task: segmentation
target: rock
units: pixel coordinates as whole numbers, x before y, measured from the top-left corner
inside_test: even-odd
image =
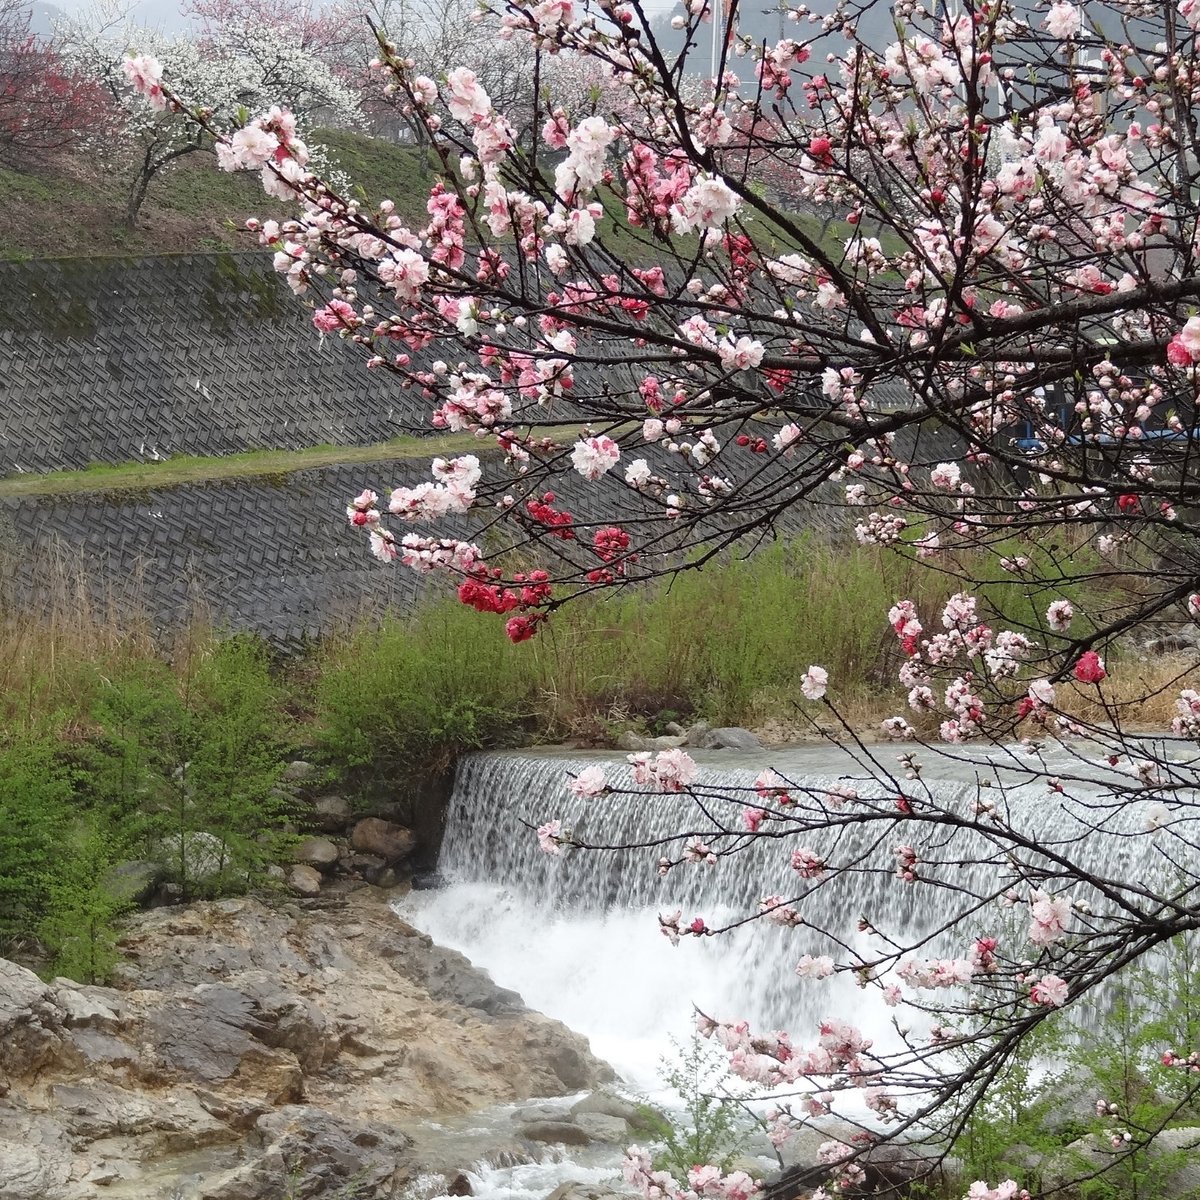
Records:
[[[223,841],[214,834],[204,831],[195,831],[170,839],[162,845],[163,863],[171,874],[190,883],[200,882],[214,877],[227,868],[230,855]]]
[[[256,1036],[267,1046],[292,1052],[305,1073],[314,1074],[328,1061],[332,1061],[338,1052],[339,1040],[323,1011],[308,999],[280,990],[267,990],[264,995],[256,996],[256,1014],[261,1024]]]
[[[63,1012],[63,1025],[69,1029],[94,1029],[111,1033],[117,1032],[121,1025],[121,1002],[119,993],[109,989],[94,987],[83,987],[69,980],[55,979],[55,1003]]]
[[[438,890],[447,886],[447,881],[439,872],[422,872],[414,875],[410,882],[413,891],[432,890]]]
[[[1137,1174],[1137,1192],[1152,1196],[1157,1200],[1192,1200],[1200,1194],[1200,1127],[1183,1127],[1164,1130],[1151,1139],[1146,1148],[1134,1158],[1128,1157],[1129,1147],[1114,1148],[1107,1139],[1094,1134],[1078,1139],[1049,1157],[1043,1165],[1043,1190],[1066,1189],[1071,1194],[1070,1185],[1080,1178],[1105,1172],[1101,1177],[1106,1184],[1121,1194],[1134,1194],[1132,1175]]]
[[[631,730],[621,732],[617,740],[617,747],[621,749],[638,752],[645,751],[653,751],[677,748],[684,744],[684,737],[660,736],[656,737],[643,735]]]
[[[670,736],[687,737],[687,730],[676,721],[667,722],[663,727],[664,734]]]
[[[308,820],[312,826],[325,832],[342,833],[352,824],[353,814],[350,802],[338,794],[329,794],[318,797],[312,804]]]
[[[366,854],[377,855],[390,864],[407,858],[417,846],[416,836],[407,828],[376,817],[368,817],[356,823],[351,834],[350,842],[354,849]]]
[[[684,745],[690,747],[702,747],[705,736],[710,732],[711,726],[706,721],[699,721],[692,724],[685,732]]]
[[[828,1182],[831,1168],[822,1162],[820,1146],[831,1139],[850,1144],[856,1129],[835,1119],[822,1121],[820,1127],[806,1127],[786,1144],[786,1160],[792,1164],[765,1184],[764,1200],[793,1200]],[[904,1194],[905,1185],[937,1168],[937,1160],[929,1150],[913,1144],[883,1142],[863,1150],[854,1160],[864,1169],[866,1177],[863,1187],[851,1195],[868,1195],[879,1192]]]
[[[54,992],[31,971],[5,960],[0,960],[0,1073],[12,1079],[19,1079],[38,1073],[47,1067],[57,1058],[63,1047],[62,1014],[55,1002]]]
[[[572,1120],[571,1110],[562,1105],[539,1104],[526,1106],[516,1109],[513,1114],[514,1121],[521,1123],[544,1122],[568,1122]]]
[[[551,1144],[560,1144],[570,1146],[585,1146],[590,1144],[590,1139],[585,1131],[577,1124],[566,1121],[538,1121],[522,1125],[518,1131],[520,1136],[530,1141]]]
[[[434,945],[429,937],[417,936],[398,940],[395,946],[384,950],[390,960],[395,962],[402,973],[421,982],[435,1001],[447,1002],[495,1016],[523,1013],[526,1007],[518,993],[497,986],[487,974],[474,967],[466,957],[457,952]]]
[[[391,865],[374,868],[366,868],[362,874],[367,883],[382,889],[389,889],[397,886],[402,876]]]
[[[69,1139],[60,1125],[45,1114],[30,1111],[19,1101],[1,1100],[0,1105],[0,1200],[65,1200],[72,1173],[74,1154]]]
[[[544,1200],[629,1200],[630,1193],[605,1184],[568,1181],[558,1185]]]
[[[302,760],[295,760],[287,764],[280,776],[280,781],[285,784],[302,784],[312,779],[317,774],[317,769],[312,763]]]
[[[1148,640],[1145,644],[1144,649],[1146,655],[1155,657],[1195,650],[1197,646],[1193,640],[1181,635],[1172,633]]]
[[[329,909],[240,898],[137,913],[125,927],[117,990],[44,983],[22,967],[0,961],[0,1200],[165,1200],[172,1195],[213,1200],[302,1200],[353,1195],[368,1199],[441,1195],[477,1161],[499,1166],[540,1160],[545,1150],[508,1130],[480,1135],[468,1114],[482,1107],[597,1088],[611,1073],[576,1034],[525,1007],[461,956],[435,947],[371,894],[358,893]],[[435,1114],[438,1122],[461,1118],[464,1139],[447,1141],[442,1126],[430,1134],[430,1159],[410,1147],[398,1123],[419,1127]],[[563,1119],[554,1139],[587,1137],[577,1123]],[[431,1193],[412,1182],[432,1169],[445,1180]],[[567,1117],[565,1101],[550,1112]]]
[[[287,881],[290,888],[299,895],[307,897],[314,897],[320,894],[322,879],[321,874],[315,867],[299,864],[291,867],[287,874]]]
[[[1080,1137],[1094,1127],[1096,1115],[1095,1104],[1099,1094],[1097,1081],[1093,1073],[1084,1067],[1076,1066],[1045,1082],[1034,1096],[1033,1103],[1039,1108],[1041,1128],[1063,1142]],[[1146,1077],[1135,1071],[1129,1075],[1127,1095],[1116,1098],[1126,1103],[1134,1100],[1161,1103],[1161,1098],[1155,1095],[1152,1085]]]
[[[104,875],[104,885],[114,899],[136,906],[147,902],[163,880],[164,870],[163,864],[145,860],[133,860],[115,865]]]
[[[1003,1167],[1002,1177],[1030,1179],[1038,1174],[1047,1155],[1023,1143],[1016,1143],[1006,1148],[997,1159]]]
[[[339,850],[335,844],[327,839],[318,837],[310,837],[301,842],[293,849],[292,858],[295,863],[311,866],[320,871],[328,871],[338,862]]]
[[[572,1116],[588,1113],[597,1113],[619,1118],[633,1125],[644,1119],[646,1112],[645,1107],[624,1098],[602,1091],[595,1091],[575,1102],[570,1109]]]
[[[575,1122],[593,1142],[610,1143],[623,1143],[629,1138],[630,1128],[628,1123],[624,1118],[596,1112],[586,1112],[576,1115]]]
[[[445,1195],[459,1197],[475,1195],[469,1178],[465,1173],[460,1171],[451,1179],[447,1181]]]
[[[260,1159],[201,1182],[197,1200],[252,1200],[283,1195],[283,1186],[294,1196],[339,1195],[392,1196],[405,1151],[413,1143],[402,1131],[375,1121],[368,1125],[308,1106],[291,1105],[259,1118],[250,1139],[260,1147]]]
[[[689,734],[689,743],[701,749],[718,750],[724,749],[750,751],[763,749],[762,745],[757,736],[748,730],[737,727],[724,727],[710,730],[698,735],[698,740],[691,742]]]

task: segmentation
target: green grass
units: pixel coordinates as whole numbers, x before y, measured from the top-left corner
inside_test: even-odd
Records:
[[[92,463],[83,469],[35,474],[19,474],[0,479],[0,497],[31,497],[93,492],[136,491],[166,488],[203,482],[266,476],[286,476],[298,471],[335,465],[420,459],[439,455],[481,453],[479,440],[470,433],[424,437],[399,437],[385,442],[362,446],[320,445],[299,450],[258,450],[218,457],[177,455],[162,461],[118,464]],[[551,427],[542,432],[549,437],[575,437],[577,426]]]

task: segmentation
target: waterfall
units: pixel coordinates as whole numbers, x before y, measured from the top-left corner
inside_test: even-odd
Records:
[[[799,906],[810,927],[781,928],[760,920],[717,938],[688,938],[673,948],[659,930],[657,914],[679,908],[712,924],[755,911],[764,894],[796,896],[806,888],[788,862],[795,840],[754,839],[744,851],[711,864],[680,865],[661,878],[654,841],[680,830],[708,828],[689,796],[652,794],[576,799],[565,790],[568,774],[600,762],[614,786],[633,786],[623,756],[554,752],[477,753],[460,761],[438,869],[449,885],[439,891],[414,893],[401,904],[402,915],[521,994],[527,1003],[589,1036],[595,1050],[643,1090],[653,1090],[660,1056],[691,1033],[693,1005],[718,1018],[745,1018],[758,1028],[791,1030],[799,1041],[810,1041],[818,1021],[831,1015],[851,1020],[881,1047],[893,1043],[892,1016],[876,989],[860,990],[846,973],[825,981],[796,978],[794,967],[801,954],[839,953],[816,930],[824,927],[869,952],[856,926],[860,915],[899,939],[933,932],[946,920],[948,894],[924,884],[907,884],[879,869],[841,874],[811,888]],[[929,795],[954,812],[970,813],[983,779],[1001,785],[1010,823],[1049,844],[1076,841],[1097,813],[1048,796],[1042,762],[1034,770],[1012,750],[992,747],[955,761],[938,760],[921,781],[904,785],[909,796]],[[835,748],[811,747],[751,754],[701,753],[699,789],[720,788],[735,801],[714,809],[731,828],[739,828],[741,807],[756,802],[751,781],[766,764],[795,783],[822,791],[847,778],[848,761]],[[917,846],[924,858],[946,862],[921,870],[984,891],[1004,873],[1001,852],[972,830],[940,834],[938,848]],[[812,848],[832,862],[878,867],[890,861],[892,844],[918,835],[861,823],[843,828]],[[1145,878],[1156,855],[1152,838],[1091,834],[1085,852],[1116,876]],[[554,817],[592,844],[635,844],[631,850],[542,853],[531,828]],[[1001,933],[1006,920],[1015,938],[1029,918],[993,905],[970,924],[969,935]],[[1111,834],[1140,830],[1143,804],[1130,803],[1105,816]],[[1092,757],[1086,796],[1095,800],[1116,776]],[[968,947],[941,937],[925,952],[963,955]],[[862,795],[886,795],[859,772]],[[882,746],[880,763],[895,763],[896,749]],[[1078,774],[1082,760],[1075,750],[1069,758]]]

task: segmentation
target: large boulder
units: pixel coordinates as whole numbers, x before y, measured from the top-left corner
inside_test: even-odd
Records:
[[[327,833],[342,833],[353,823],[353,812],[349,801],[343,796],[336,794],[328,794],[315,798],[309,811],[309,822],[312,827]]]
[[[1078,1139],[1048,1158],[1043,1165],[1042,1183],[1044,1190],[1063,1189],[1068,1196],[1079,1194],[1072,1184],[1101,1172],[1112,1187],[1133,1193],[1134,1176],[1137,1180],[1137,1192],[1161,1200],[1198,1200],[1200,1196],[1200,1127],[1181,1127],[1161,1131],[1131,1157],[1131,1146],[1123,1141],[1116,1146],[1106,1137],[1094,1134]]]
[[[417,1200],[423,1164],[391,1122],[460,1119],[483,1106],[572,1093],[598,1086],[612,1074],[570,1029],[525,1009],[519,997],[398,919],[382,898],[364,889],[329,909],[237,899],[145,912],[129,919],[115,989],[83,987],[61,979],[48,986],[26,969],[0,961],[0,1200],[170,1199],[257,1200],[353,1195],[364,1200],[392,1200],[402,1186]],[[530,1162],[543,1152],[509,1126],[487,1145],[490,1164]],[[480,1137],[468,1124],[469,1137],[451,1146],[440,1133],[446,1186],[478,1160]],[[587,1135],[576,1120],[563,1120],[580,1137]]]
[[[753,751],[763,749],[762,744],[758,737],[748,730],[738,727],[723,727],[704,731],[696,735],[696,740],[689,739],[689,744],[701,749],[714,750],[732,750]]]
[[[390,864],[409,858],[417,845],[417,839],[411,830],[378,817],[368,817],[357,822],[352,831],[350,841],[353,848],[361,853],[378,856]]]
[[[615,1184],[590,1183],[578,1181],[568,1181],[558,1185],[544,1200],[628,1200],[630,1193],[621,1189]]]
[[[540,1121],[527,1123],[519,1127],[519,1135],[526,1140],[541,1143],[574,1146],[588,1146],[592,1140],[579,1125],[569,1121]]]
[[[315,867],[303,864],[298,864],[291,867],[287,874],[287,882],[292,891],[301,897],[312,898],[320,894],[322,883],[322,875]]]
[[[619,1118],[634,1124],[645,1115],[646,1107],[635,1102],[605,1091],[593,1091],[572,1104],[570,1112],[574,1115],[585,1113],[598,1113]]]
[[[330,871],[339,860],[339,849],[332,841],[321,837],[310,837],[297,844],[291,852],[294,863],[310,866],[320,871]]]
[[[63,1047],[63,1013],[57,1004],[54,991],[31,971],[7,960],[0,960],[0,1075],[18,1079],[33,1075],[48,1067],[59,1055]]]
[[[585,1133],[591,1141],[612,1144],[623,1144],[628,1140],[630,1132],[629,1124],[625,1119],[607,1114],[594,1112],[584,1112],[575,1116],[574,1121]]]
[[[375,1122],[369,1125],[307,1105],[291,1105],[259,1117],[248,1141],[255,1150],[247,1162],[215,1174],[208,1173],[195,1180],[193,1195],[198,1200],[282,1200],[286,1197],[347,1196],[378,1198],[395,1196],[398,1175],[411,1140],[397,1128]]]
[[[73,1169],[74,1154],[66,1131],[47,1115],[31,1111],[19,1101],[3,1098],[0,1102],[0,1200],[66,1200]]]

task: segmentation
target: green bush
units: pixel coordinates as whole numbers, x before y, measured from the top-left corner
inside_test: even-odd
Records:
[[[330,765],[354,778],[365,791],[377,790],[439,772],[464,750],[517,743],[531,710],[533,687],[532,657],[507,642],[500,624],[449,600],[429,606],[408,620],[388,619],[378,628],[362,628],[347,641],[327,651],[321,661],[316,691],[319,746]]]
[[[113,840],[113,832],[86,821],[67,834],[59,862],[49,878],[45,899],[45,913],[38,927],[38,935],[52,956],[50,972],[90,984],[106,982],[118,961],[116,920],[129,906],[128,901],[114,894],[109,885],[110,871],[120,855],[121,845]]]
[[[655,1169],[667,1171],[680,1181],[686,1181],[689,1169],[700,1164],[713,1165],[728,1173],[746,1149],[751,1135],[759,1124],[729,1088],[739,1082],[730,1077],[727,1058],[710,1042],[694,1034],[687,1044],[674,1043],[676,1053],[674,1061],[664,1061],[663,1077],[667,1085],[679,1095],[683,1104],[682,1114],[674,1122],[663,1119],[659,1125],[653,1156]]]
[[[32,937],[46,910],[48,888],[64,855],[63,836],[70,827],[71,782],[68,773],[55,759],[53,742],[48,738],[18,738],[0,748],[0,953]]]

